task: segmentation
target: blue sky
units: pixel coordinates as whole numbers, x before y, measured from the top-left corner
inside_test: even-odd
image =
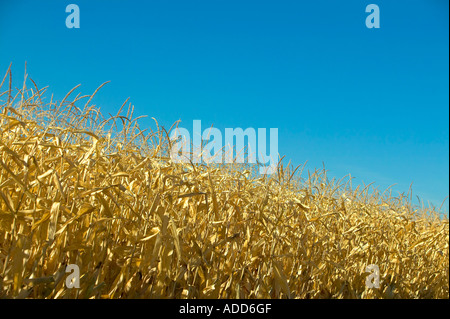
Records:
[[[414,194],[439,206],[449,192],[449,86],[448,0],[351,1],[245,1],[223,0],[159,1],[13,0],[0,0],[0,73],[4,74],[12,61],[15,81],[22,82],[25,60],[31,77],[41,87],[49,85],[49,91],[61,98],[75,85],[82,84],[79,92],[90,95],[102,82],[111,81],[94,101],[105,112],[115,113],[126,98],[130,97],[138,115],[149,115],[168,127],[181,118],[181,125],[191,130],[193,119],[200,119],[205,127],[212,125],[222,130],[227,127],[279,128],[279,154],[298,164],[308,161],[308,168],[322,167],[323,161],[330,174],[339,178],[349,173],[356,178],[355,182],[376,183],[382,190],[394,183],[396,192],[407,192],[412,181]],[[66,5],[76,3],[81,11],[81,29],[69,29],[65,27]],[[367,29],[365,6],[371,3],[377,4],[380,9],[381,29]],[[143,125],[153,125],[151,120],[142,120]]]

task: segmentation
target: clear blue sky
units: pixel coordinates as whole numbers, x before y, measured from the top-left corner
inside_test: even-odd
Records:
[[[40,87],[50,86],[49,92],[60,98],[75,85],[82,83],[81,92],[89,95],[101,82],[111,81],[94,101],[105,112],[115,112],[128,96],[136,108],[136,114],[153,116],[167,127],[180,118],[184,127],[191,129],[192,120],[200,119],[205,126],[213,125],[222,130],[226,127],[277,127],[279,131],[279,153],[297,164],[309,161],[308,168],[321,167],[323,161],[331,175],[339,178],[349,173],[357,178],[355,182],[375,183],[383,189],[397,182],[396,191],[407,192],[412,181],[414,194],[439,206],[449,192],[449,41],[449,2],[445,0],[295,1],[198,0],[182,1],[126,1],[0,0],[0,71],[2,75],[13,62],[13,75],[19,84],[22,79],[24,63],[28,62],[28,72]],[[365,6],[371,3],[378,4],[381,12],[381,29],[368,29],[365,25]],[[67,29],[65,7],[71,3],[79,5],[81,12],[81,29]],[[153,125],[150,120],[144,120],[143,125]]]

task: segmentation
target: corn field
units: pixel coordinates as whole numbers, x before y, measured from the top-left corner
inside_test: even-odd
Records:
[[[56,101],[25,75],[23,88],[12,90],[10,69],[0,85],[0,298],[302,298],[449,298],[449,222],[447,216],[440,216],[437,209],[414,206],[409,195],[393,196],[389,189],[382,192],[369,185],[353,187],[350,179],[329,179],[325,169],[308,172],[279,162],[276,175],[258,175],[252,166],[173,163],[167,154],[170,147],[169,131],[155,123],[157,130],[142,131],[127,101],[114,117],[104,118],[99,109],[90,104],[95,94],[74,96],[77,86],[60,101]],[[80,271],[80,288],[66,288],[66,266],[76,264]],[[366,288],[367,265],[378,265],[380,272],[379,288]]]

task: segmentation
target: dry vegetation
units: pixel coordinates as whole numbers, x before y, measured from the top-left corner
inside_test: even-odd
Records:
[[[154,132],[142,132],[132,117],[132,107],[126,116],[116,115],[106,120],[90,103],[92,96],[77,96],[70,101],[71,91],[63,101],[44,103],[43,90],[24,87],[14,94],[10,84],[0,97],[0,298],[449,298],[449,223],[447,217],[441,217],[432,209],[416,209],[406,195],[394,197],[387,191],[382,193],[370,187],[352,189],[351,179],[337,181],[327,179],[324,169],[300,178],[300,171],[279,164],[278,173],[268,177],[254,175],[251,169],[230,165],[212,167],[196,164],[175,164],[166,156],[169,146],[166,130],[160,127]],[[65,288],[65,266],[73,263],[80,267],[81,288]],[[365,267],[377,263],[381,272],[381,289],[367,289]],[[2,82],[4,88],[11,81],[9,71]]]

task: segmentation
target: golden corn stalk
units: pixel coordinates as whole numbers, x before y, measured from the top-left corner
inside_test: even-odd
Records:
[[[167,155],[170,148],[169,132],[160,126],[156,132],[145,132],[140,129],[130,107],[126,115],[121,115],[123,106],[117,115],[107,119],[90,103],[93,96],[76,96],[72,101],[68,100],[74,89],[61,102],[44,102],[44,91],[36,87],[26,88],[26,78],[23,87],[15,95],[10,85],[0,96],[0,298],[449,298],[449,221],[433,208],[416,208],[407,195],[392,196],[389,191],[382,193],[369,187],[352,189],[351,182],[329,180],[324,169],[311,173],[304,179],[289,165],[279,164],[277,174],[262,177],[252,173],[252,167],[173,163]],[[80,288],[66,287],[66,266],[76,264],[80,271]],[[367,265],[378,265],[380,272],[380,288],[367,288]],[[0,87],[11,81],[9,70]]]

